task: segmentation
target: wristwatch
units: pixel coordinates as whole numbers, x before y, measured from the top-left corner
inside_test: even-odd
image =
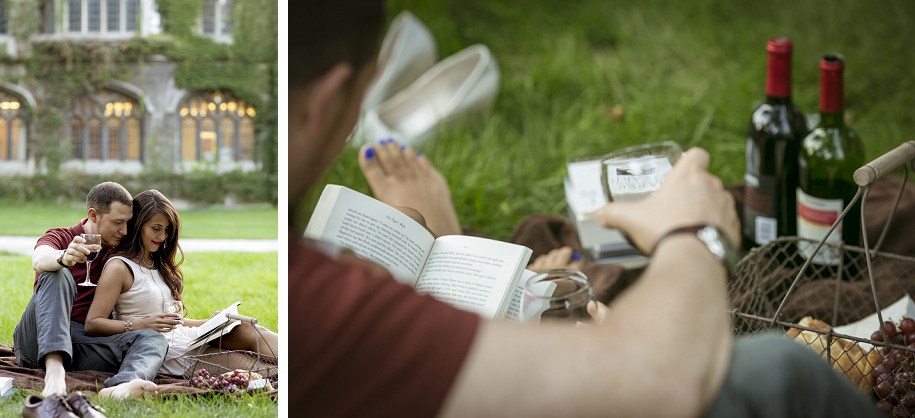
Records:
[[[729,240],[715,225],[703,224],[677,228],[668,232],[659,239],[655,245],[655,250],[664,239],[674,235],[683,234],[693,234],[708,247],[709,251],[720,261],[724,264],[729,275],[733,274],[740,259],[739,255]]]
[[[58,264],[62,266],[63,267],[67,268],[70,266],[65,265],[63,262],[63,256],[65,255],[66,251],[67,250],[60,250],[58,256],[56,260]]]

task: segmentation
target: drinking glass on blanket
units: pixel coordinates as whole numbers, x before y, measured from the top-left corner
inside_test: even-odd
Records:
[[[522,322],[531,322],[551,321],[560,322],[590,322],[592,318],[587,311],[588,302],[595,300],[594,293],[586,276],[580,271],[568,269],[548,270],[531,277],[524,285],[522,300],[521,315]]]
[[[183,319],[184,315],[184,309],[183,302],[178,300],[166,300],[164,306],[164,313],[172,313],[180,315],[178,319]]]

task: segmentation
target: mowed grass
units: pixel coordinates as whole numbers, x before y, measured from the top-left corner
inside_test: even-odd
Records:
[[[187,209],[179,210],[183,238],[238,239],[277,239],[278,211],[274,206],[260,206],[240,208],[228,208],[218,207],[199,209]],[[47,229],[54,227],[70,227],[86,216],[85,203],[62,204],[48,203],[25,203],[5,201],[0,203],[0,235],[17,236],[33,236],[37,238],[44,234]]]
[[[711,171],[728,184],[743,178],[746,131],[751,111],[764,100],[767,39],[786,35],[794,40],[793,100],[807,114],[818,113],[819,60],[825,53],[840,52],[846,56],[845,95],[848,116],[864,143],[870,160],[914,137],[915,55],[911,54],[911,40],[915,38],[915,9],[907,3],[840,0],[827,3],[780,0],[765,2],[627,0],[529,1],[522,3],[500,0],[482,2],[410,0],[389,1],[389,19],[402,10],[411,10],[434,34],[442,58],[478,42],[489,46],[500,68],[501,89],[491,114],[468,125],[446,128],[435,140],[420,148],[447,177],[462,224],[497,239],[508,239],[513,227],[524,217],[537,212],[562,213],[565,205],[562,183],[569,157],[603,153],[629,145],[671,139],[685,147],[702,146],[712,154]],[[325,183],[341,184],[368,193],[369,189],[360,172],[355,149],[346,150],[320,184],[315,185],[299,216],[307,220]]]
[[[182,267],[185,278],[185,289],[184,294],[189,318],[207,318],[216,310],[221,309],[236,301],[243,301],[238,310],[241,314],[257,318],[260,325],[276,331],[278,323],[278,264],[277,253],[191,253],[187,255]],[[277,416],[278,408],[276,401],[265,397],[252,397],[232,398],[223,396],[197,397],[178,397],[122,401],[99,401],[112,416],[186,417],[203,416],[240,417],[260,417]],[[0,310],[0,344],[12,345],[12,334],[30,297],[34,276],[29,257],[16,255],[0,255],[0,294],[4,295]],[[9,399],[0,403],[0,416],[19,416],[27,392],[21,391]]]

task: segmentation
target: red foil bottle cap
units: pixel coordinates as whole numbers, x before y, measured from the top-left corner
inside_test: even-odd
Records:
[[[831,113],[840,112],[844,111],[844,96],[843,75],[845,58],[840,54],[826,54],[820,61],[821,77],[820,111]]]
[[[786,98],[791,96],[791,57],[793,46],[789,38],[782,37],[769,40],[766,49],[768,54],[766,95],[771,97]]]

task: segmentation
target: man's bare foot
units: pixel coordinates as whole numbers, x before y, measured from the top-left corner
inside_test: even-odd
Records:
[[[376,198],[392,206],[404,206],[414,208],[425,217],[428,227],[436,235],[456,235],[462,232],[446,181],[439,171],[434,167],[428,159],[407,146],[403,146],[392,140],[384,140],[374,144],[366,144],[360,149],[359,160],[360,166]]]
[[[143,395],[148,393],[154,395],[157,393],[157,386],[155,383],[141,379],[136,379],[116,386],[103,389],[99,392],[99,397],[110,397],[115,399],[134,398],[142,397]]]
[[[583,264],[581,260],[581,256],[570,247],[566,246],[553,250],[546,254],[537,257],[533,262],[528,265],[527,269],[536,272],[541,272],[552,269],[573,269],[577,270],[581,268]]]
[[[63,396],[67,394],[66,380],[66,372],[63,364],[62,355],[58,352],[53,352],[46,355],[45,360],[45,377],[44,379],[45,385],[41,395],[42,397],[46,397],[52,394],[57,394]]]

